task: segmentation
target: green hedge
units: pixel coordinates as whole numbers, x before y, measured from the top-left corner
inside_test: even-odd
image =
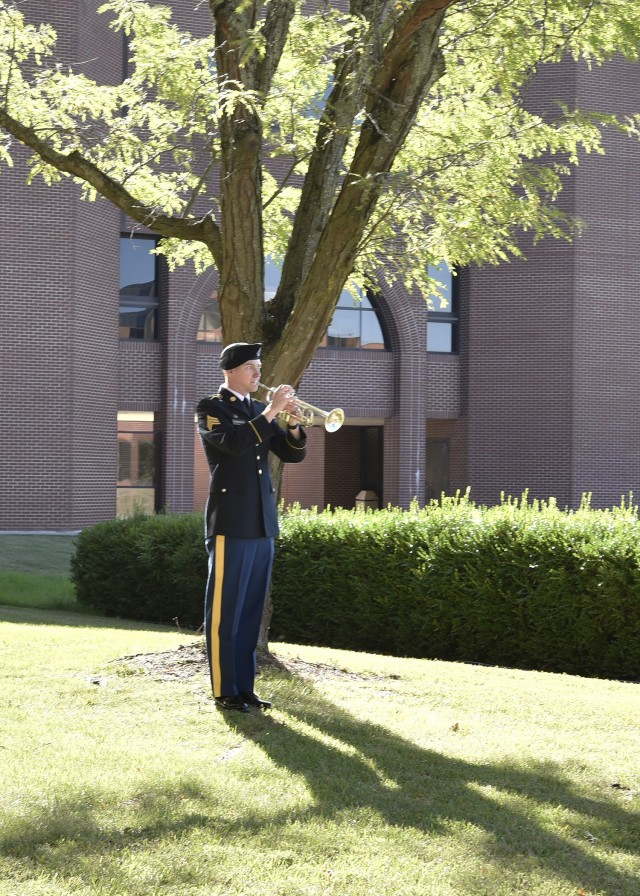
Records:
[[[607,511],[591,510],[586,500],[577,512],[560,511],[553,503],[530,502],[507,499],[497,508],[480,508],[463,496],[421,509],[373,511],[289,509],[284,513],[274,566],[272,640],[325,645],[397,655],[439,658],[614,678],[640,680],[640,525],[636,507],[623,505]],[[144,516],[100,524],[80,534],[71,568],[79,601],[107,614],[164,623],[178,618],[182,626],[200,626],[207,565],[200,514]]]
[[[202,516],[198,514],[168,514],[150,515],[138,514],[130,518],[104,522],[82,531],[76,539],[75,552],[71,561],[71,574],[78,602],[106,615],[170,624],[176,617],[180,626],[198,628],[203,620],[204,591],[207,573],[207,557],[203,542],[204,533]]]
[[[296,643],[312,643],[391,654],[467,661],[603,677],[640,679],[640,525],[636,509],[625,506],[605,511],[591,510],[586,500],[576,513],[561,512],[553,503],[528,502],[525,495],[522,501],[506,500],[498,507],[481,509],[465,498],[446,499],[423,510],[366,512],[336,510],[332,513],[295,510],[286,514],[274,572],[274,611],[271,638]]]

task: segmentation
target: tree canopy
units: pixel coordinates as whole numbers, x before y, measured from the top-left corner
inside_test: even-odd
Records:
[[[172,6],[138,0],[108,0],[98,9],[127,40],[128,75],[116,84],[95,83],[78,63],[58,60],[56,32],[40,16],[46,3],[0,0],[0,165],[10,165],[14,140],[31,147],[30,176],[51,183],[67,175],[83,184],[87,200],[102,195],[134,220],[163,236],[161,247],[171,265],[192,261],[199,272],[214,264],[219,274],[219,301],[225,341],[262,340],[275,380],[297,383],[321,340],[343,288],[368,288],[382,269],[388,282],[400,277],[407,287],[429,293],[428,264],[496,263],[519,254],[519,234],[570,236],[576,224],[556,204],[564,177],[584,152],[603,152],[603,129],[613,126],[637,137],[640,119],[558,105],[541,113],[526,107],[526,88],[541,66],[569,59],[593,67],[619,54],[636,61],[640,42],[640,5],[623,0],[354,0],[336,3],[289,0],[212,0],[200,5],[202,28],[190,34],[172,20]],[[278,261],[283,273],[274,299],[264,302],[264,257]]]

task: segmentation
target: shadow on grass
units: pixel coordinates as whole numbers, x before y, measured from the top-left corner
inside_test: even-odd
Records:
[[[204,830],[212,843],[244,848],[268,826],[273,847],[290,835],[292,820],[299,830],[306,822],[339,821],[347,814],[370,809],[385,825],[418,832],[422,839],[449,833],[456,825],[470,825],[488,835],[473,865],[490,862],[499,868],[547,871],[577,890],[599,890],[611,896],[638,896],[638,877],[618,869],[585,840],[573,842],[550,831],[534,815],[544,808],[577,814],[600,848],[635,857],[640,849],[640,815],[608,801],[587,798],[573,792],[560,767],[543,759],[526,767],[511,763],[470,763],[419,747],[379,724],[358,719],[325,698],[308,680],[281,670],[266,673],[281,698],[285,721],[266,713],[217,715],[220,724],[226,724],[240,740],[248,739],[259,747],[273,764],[305,781],[313,803],[297,810],[274,805],[256,811],[248,801],[244,812],[230,806],[225,795],[214,792],[198,777],[166,783],[166,769],[160,771],[158,783],[128,801],[127,811],[134,822],[125,827],[103,819],[105,794],[86,794],[39,809],[37,813],[13,818],[0,836],[0,850],[5,856],[28,861],[35,874],[48,874],[90,881],[99,857],[102,872],[118,870],[122,849],[160,848],[165,837],[173,843],[193,831]],[[177,886],[188,881],[181,863],[168,885]],[[473,881],[462,882],[472,893]],[[523,879],[521,894],[529,892]]]
[[[412,828],[424,835],[446,833],[455,824],[471,825],[491,836],[485,838],[484,859],[513,869],[522,861],[524,871],[531,860],[581,891],[601,890],[611,896],[639,896],[638,876],[621,871],[593,852],[592,843],[636,858],[640,851],[640,814],[607,801],[587,798],[575,793],[559,765],[543,760],[522,766],[515,762],[473,763],[448,757],[408,742],[382,725],[359,720],[327,700],[306,681],[295,680],[292,699],[284,708],[293,723],[302,723],[302,729],[283,725],[265,713],[259,726],[240,715],[224,716],[231,728],[256,742],[275,764],[306,780],[314,802],[307,815],[331,818],[348,809],[370,808],[392,827]],[[543,808],[557,813],[564,811],[581,817],[574,824],[575,843],[548,830],[534,816]],[[322,740],[327,734],[335,745]]]

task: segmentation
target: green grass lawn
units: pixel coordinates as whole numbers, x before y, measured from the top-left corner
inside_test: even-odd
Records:
[[[271,712],[247,716],[217,713],[207,692],[206,674],[160,679],[126,656],[172,651],[201,641],[173,630],[59,612],[0,606],[0,896],[372,896],[637,896],[640,891],[640,685],[557,675],[386,657],[280,644],[272,646],[283,667],[267,667],[260,678],[260,693],[274,701]]]
[[[69,571],[69,564],[74,548],[74,536],[66,535],[16,535],[0,533],[0,570],[16,570],[25,572],[50,573],[68,575]]]
[[[639,896],[640,884],[640,685],[286,645],[272,645],[279,663],[263,670],[259,691],[274,701],[273,711],[249,716],[219,714],[211,703],[203,663],[179,664],[182,656],[202,658],[200,638],[171,629],[81,615],[68,576],[72,536],[0,536],[0,782],[0,896],[350,896],[586,896]]]
[[[69,579],[69,565],[75,537],[62,535],[18,535],[0,534],[0,604],[13,606],[34,607],[85,612],[84,608],[77,604],[73,587]]]

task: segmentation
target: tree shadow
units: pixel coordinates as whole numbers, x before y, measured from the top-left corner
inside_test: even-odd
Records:
[[[114,803],[111,795],[98,788],[85,788],[65,798],[52,797],[47,805],[41,805],[12,816],[5,812],[6,820],[0,832],[0,879],[3,859],[8,860],[10,869],[22,880],[27,876],[37,879],[72,882],[75,887],[79,881],[92,888],[97,874],[105,880],[122,882],[122,889],[114,892],[138,892],[140,865],[137,860],[131,868],[123,867],[122,857],[128,852],[140,857],[165,843],[173,843],[184,834],[203,828],[215,831],[215,837],[233,836],[235,825],[213,817],[215,807],[202,781],[195,778],[178,778],[171,782],[148,782],[130,795],[125,805]],[[171,884],[191,884],[192,874],[184,862],[179,862],[171,873]],[[116,813],[120,806],[126,822],[109,819],[109,810]]]
[[[303,781],[309,793],[309,804],[294,808],[267,801],[258,807],[248,802],[241,813],[228,803],[229,794],[212,791],[200,775],[167,777],[163,769],[158,781],[147,781],[127,802],[127,824],[118,824],[103,813],[110,796],[98,789],[80,792],[11,816],[0,835],[0,853],[31,866],[36,874],[91,880],[98,862],[102,873],[127,874],[119,865],[123,849],[150,850],[164,842],[178,842],[192,831],[206,828],[211,841],[246,849],[252,835],[261,836],[266,829],[285,832],[295,817],[298,826],[318,821],[342,821],[348,812],[356,818],[361,810],[376,813],[383,825],[415,832],[420,840],[446,835],[457,824],[472,826],[487,835],[476,849],[474,868],[490,862],[504,873],[518,866],[543,868],[577,890],[599,891],[611,896],[638,896],[638,878],[608,862],[603,849],[636,857],[640,849],[640,814],[624,807],[575,793],[560,766],[551,762],[471,762],[449,757],[406,740],[381,724],[357,718],[346,709],[327,699],[309,679],[279,668],[265,672],[274,691],[280,692],[280,713],[216,714],[216,721],[232,730],[237,745],[250,740],[278,767]],[[580,815],[600,848],[598,855],[587,839],[571,839],[549,829],[535,814],[546,807]],[[174,868],[172,885],[189,882],[183,867]],[[457,881],[471,892],[476,881]]]
[[[362,720],[323,697],[310,682],[289,673],[288,694],[293,696],[283,709],[293,724],[286,725],[265,713],[258,721],[235,714],[224,718],[232,729],[260,745],[273,763],[304,779],[314,800],[307,814],[334,818],[346,809],[367,808],[375,811],[388,825],[416,830],[425,835],[446,831],[453,822],[469,824],[488,834],[483,858],[505,866],[533,858],[576,889],[601,890],[611,896],[638,896],[640,887],[637,876],[620,870],[593,852],[593,843],[636,857],[640,852],[640,813],[606,801],[575,794],[560,765],[542,759],[524,764],[515,760],[493,763],[475,763],[448,757],[405,740],[382,725]],[[584,839],[573,841],[543,826],[535,816],[538,809],[544,808],[578,814],[585,819]]]

